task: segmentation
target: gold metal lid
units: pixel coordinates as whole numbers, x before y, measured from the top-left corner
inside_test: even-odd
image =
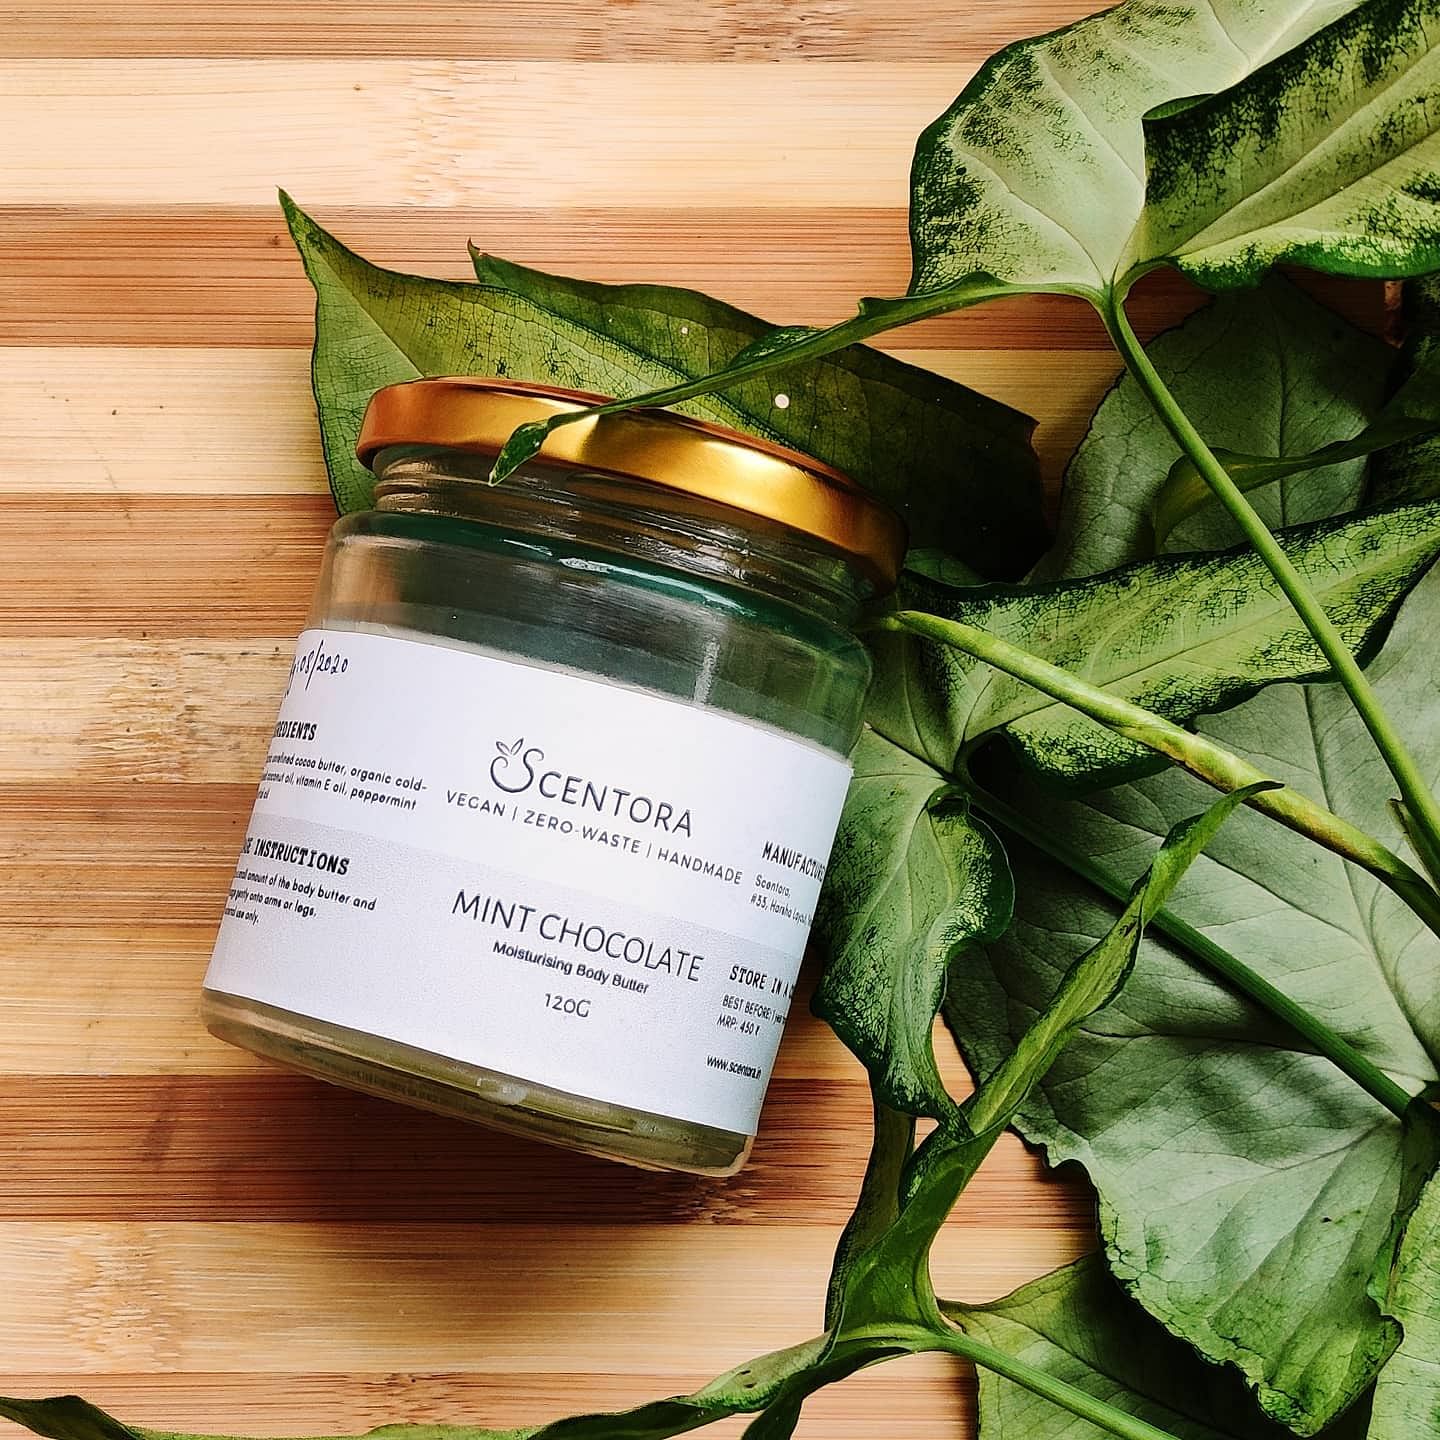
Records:
[[[842,473],[799,452],[713,424],[657,410],[634,410],[585,419],[556,429],[546,439],[539,459],[549,464],[639,480],[763,517],[835,547],[886,589],[894,585],[903,557],[907,533],[900,517]],[[496,455],[517,426],[604,403],[605,397],[535,384],[486,378],[457,377],[419,380],[383,388],[373,396],[361,427],[356,454],[368,468],[387,447],[423,445]]]

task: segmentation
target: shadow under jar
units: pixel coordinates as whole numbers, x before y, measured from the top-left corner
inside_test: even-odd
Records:
[[[367,414],[357,453],[376,473],[375,507],[336,522],[279,716],[204,989],[204,1021],[219,1037],[328,1081],[634,1164],[719,1175],[737,1171],[748,1155],[849,778],[870,662],[851,630],[865,602],[892,586],[905,542],[900,520],[842,475],[796,453],[702,423],[646,411],[589,419],[554,431],[541,457],[499,488],[484,483],[497,450],[516,425],[584,407],[596,397],[496,380],[424,380],[379,391]]]

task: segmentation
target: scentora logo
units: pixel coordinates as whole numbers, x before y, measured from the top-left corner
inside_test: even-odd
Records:
[[[496,748],[499,753],[490,766],[490,775],[493,785],[507,793],[523,793],[534,781],[534,770],[530,762],[532,757],[536,762],[543,761],[544,751],[537,749],[528,751],[518,767],[512,771],[509,763],[521,754],[524,742],[522,737],[509,746],[497,740]]]
[[[495,741],[496,755],[490,762],[489,773],[492,784],[505,794],[518,795],[534,790],[543,799],[677,835],[692,836],[692,817],[690,808],[612,783],[546,766],[546,751],[539,746],[526,746],[523,735],[512,742]]]

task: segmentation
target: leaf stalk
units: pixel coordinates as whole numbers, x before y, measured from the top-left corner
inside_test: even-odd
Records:
[[[637,396],[621,398],[520,426],[506,442],[492,466],[488,479],[491,484],[501,483],[541,450],[545,438],[557,428],[596,417],[638,408],[661,408],[678,404],[795,363],[816,359],[865,340],[879,333],[966,305],[1011,293],[1013,289],[998,282],[979,283],[962,298],[954,292],[863,302],[858,313],[834,325],[800,334],[782,332],[773,344],[767,346],[764,336],[721,371]]]
[[[921,612],[901,612],[880,622],[877,628],[907,630],[961,650],[1029,684],[1132,741],[1160,753],[1224,792],[1269,781],[1275,787],[1254,794],[1246,803],[1369,872],[1394,893],[1433,931],[1440,936],[1440,898],[1422,875],[1374,837],[1293,789],[1279,784],[1253,764],[1202,735],[1187,730],[975,626]]]

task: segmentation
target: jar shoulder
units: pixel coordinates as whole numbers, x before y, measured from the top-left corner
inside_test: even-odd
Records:
[[[694,576],[650,557],[611,553],[443,516],[368,511],[342,518],[333,530],[310,624],[380,628],[429,635],[535,663],[569,669],[753,719],[845,754],[856,738],[871,665],[865,648],[847,627],[783,599]]]

